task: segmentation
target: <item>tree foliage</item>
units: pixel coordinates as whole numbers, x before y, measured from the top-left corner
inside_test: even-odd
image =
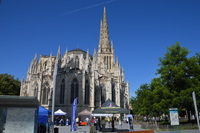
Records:
[[[159,59],[160,63],[159,64],[160,68],[156,70],[159,77],[152,79],[150,84],[141,85],[139,89],[136,91],[137,97],[131,99],[131,101],[134,100],[134,104],[138,104],[133,106],[133,110],[136,114],[147,115],[153,115],[153,116],[168,112],[168,108],[176,107],[180,109],[186,109],[189,113],[189,111],[193,111],[193,107],[192,92],[195,91],[198,100],[200,97],[200,54],[196,53],[193,57],[188,58],[189,51],[185,47],[181,47],[179,41],[177,43],[167,48],[167,52],[163,57]],[[139,108],[138,109],[134,109],[134,106]]]
[[[14,79],[14,76],[7,74],[0,74],[0,95],[19,95],[20,93],[20,81],[18,79]]]

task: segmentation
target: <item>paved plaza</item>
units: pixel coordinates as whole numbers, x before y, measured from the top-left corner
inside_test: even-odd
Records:
[[[117,125],[116,123],[115,128],[115,132],[129,131],[128,124],[126,123],[122,123],[122,125]],[[78,130],[72,133],[89,133],[90,131],[90,126],[78,126]],[[56,126],[53,128],[58,128],[59,132],[60,133],[70,133],[70,126]],[[141,129],[141,125],[135,124],[134,125],[134,131],[139,131],[144,130],[146,129]],[[107,132],[105,133],[111,132],[111,125],[110,127],[107,123],[106,128],[105,132]],[[103,133],[99,131],[98,131],[95,133]]]
[[[154,131],[154,133],[199,133],[199,131],[197,130],[182,130],[178,131]],[[126,123],[122,123],[122,125],[115,125],[115,132],[119,132],[128,131],[128,124]],[[78,126],[78,130],[74,132],[71,132],[72,133],[89,133],[90,131],[90,126]],[[71,126],[54,126],[54,128],[58,128],[58,132],[61,133],[70,133],[70,127]],[[140,127],[142,126],[138,124],[134,124],[134,131],[140,131],[145,130],[147,129],[143,129]],[[106,126],[106,131],[104,133],[106,132],[107,133],[111,132],[111,127],[108,126],[108,123]],[[98,131],[95,133],[103,133],[99,131]],[[114,133],[113,131],[112,133]]]

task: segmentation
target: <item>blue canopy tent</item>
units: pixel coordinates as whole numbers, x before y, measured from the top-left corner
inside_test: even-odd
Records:
[[[47,130],[48,132],[50,125],[48,122],[48,116],[51,115],[51,111],[50,111],[45,108],[41,106],[39,106],[38,115],[38,133],[46,133]]]
[[[46,125],[47,122],[48,124],[48,115],[51,115],[51,111],[50,111],[45,108],[41,106],[39,106],[38,119],[38,124],[39,122],[42,126],[42,124]]]

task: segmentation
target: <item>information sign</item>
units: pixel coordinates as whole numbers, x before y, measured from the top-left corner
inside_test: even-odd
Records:
[[[178,109],[176,108],[171,108],[169,109],[170,115],[170,122],[172,126],[177,125],[179,125],[179,120]]]

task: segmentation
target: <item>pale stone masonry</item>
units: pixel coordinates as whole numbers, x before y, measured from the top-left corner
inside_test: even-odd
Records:
[[[22,80],[21,85],[21,89],[20,96],[36,96],[38,99],[41,105],[51,110],[52,104],[52,98],[53,80],[54,66],[55,62],[58,62],[58,71],[56,83],[55,102],[55,110],[61,109],[69,114],[70,117],[71,111],[71,104],[74,98],[78,97],[78,102],[77,111],[80,112],[85,109],[91,111],[100,106],[109,98],[115,103],[119,106],[123,108],[129,108],[129,83],[124,81],[124,71],[119,62],[117,58],[115,58],[114,51],[113,43],[109,39],[108,27],[106,15],[106,10],[104,7],[104,12],[103,19],[100,26],[100,37],[98,47],[98,51],[94,50],[93,56],[86,52],[80,49],[75,49],[70,51],[66,51],[61,58],[60,47],[58,49],[57,56],[49,55],[40,55],[39,60],[37,59],[36,54],[32,61],[30,66],[28,70],[26,80]]]

